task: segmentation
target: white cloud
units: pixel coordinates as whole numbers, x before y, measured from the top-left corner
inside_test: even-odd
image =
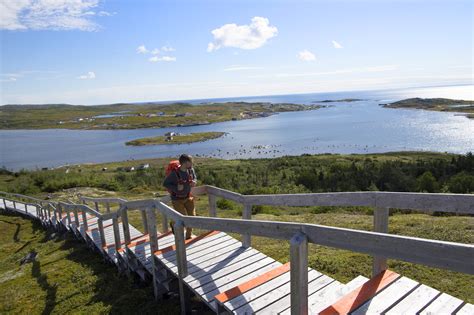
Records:
[[[305,49],[305,50],[299,52],[298,54],[298,58],[303,61],[315,61],[316,59],[315,55],[311,52],[310,51]]]
[[[146,49],[145,45],[141,45],[139,46],[138,46],[136,50],[138,54],[139,53],[145,54],[149,52],[147,48]]]
[[[332,45],[333,43],[334,48],[339,49],[343,48],[343,46],[339,43],[334,40],[332,40]]]
[[[13,82],[17,81],[17,78],[13,76],[11,77],[10,77],[6,79],[0,79],[0,82]]]
[[[161,51],[157,48],[153,49],[151,52],[151,54],[156,55],[158,55],[160,52]]]
[[[168,62],[172,62],[176,61],[176,57],[169,56],[157,57],[159,56],[155,56],[148,59],[150,60],[148,61],[153,62],[161,62],[159,61]]]
[[[90,79],[95,79],[96,77],[95,73],[91,71],[89,72],[88,73],[77,77],[79,79],[85,80]]]
[[[71,30],[94,31],[101,27],[90,19],[97,14],[94,10],[99,6],[99,0],[0,0],[0,29],[9,30]],[[98,16],[112,15],[105,11],[99,11]]]
[[[162,47],[161,50],[167,52],[172,52],[176,50],[176,49],[170,46],[166,45]]]
[[[275,26],[271,26],[268,19],[263,17],[254,17],[249,25],[226,24],[216,29],[211,32],[214,38],[214,41],[209,43],[207,50],[209,52],[220,49],[222,47],[233,47],[243,49],[255,49],[261,47],[271,38],[277,35],[278,30]]]
[[[232,65],[222,70],[225,71],[237,71],[252,70],[263,69],[263,67],[249,66]]]

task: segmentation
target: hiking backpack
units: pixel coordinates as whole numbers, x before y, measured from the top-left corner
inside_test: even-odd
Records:
[[[180,166],[181,166],[178,160],[173,160],[169,162],[169,163],[165,168],[165,177],[168,177],[174,171],[178,179],[178,184],[180,184],[184,185],[185,183],[189,183],[193,181],[194,179],[192,174],[188,169],[188,180],[185,180],[181,178],[179,171]],[[167,187],[167,190],[171,195],[176,196],[176,194],[169,189]]]

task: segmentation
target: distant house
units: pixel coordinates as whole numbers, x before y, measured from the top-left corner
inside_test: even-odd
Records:
[[[164,134],[166,135],[164,136],[171,137],[178,135],[174,132],[168,132]]]
[[[137,169],[138,170],[144,170],[149,168],[151,166],[148,164],[142,164],[138,166]]]
[[[125,167],[125,171],[127,172],[131,172],[135,170],[135,167],[131,166],[132,167]]]
[[[163,112],[158,112],[157,115],[159,116],[163,116],[166,114]]]

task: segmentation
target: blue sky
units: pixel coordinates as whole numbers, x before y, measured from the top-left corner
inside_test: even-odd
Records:
[[[163,100],[376,89],[436,85],[473,84],[473,1],[199,1],[33,0],[0,0],[1,69],[1,104],[22,103],[49,103],[98,104]]]

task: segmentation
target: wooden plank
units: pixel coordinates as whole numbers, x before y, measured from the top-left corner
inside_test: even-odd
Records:
[[[388,233],[389,215],[389,208],[376,207],[374,210],[373,222],[374,230],[375,232],[384,233]],[[387,269],[387,258],[382,256],[377,255],[373,257],[373,262],[372,275],[373,277],[377,275],[381,272]]]
[[[231,277],[224,277],[217,280],[213,283],[203,287],[198,288],[194,291],[200,294],[202,299],[207,302],[210,307],[215,310],[217,306],[214,300],[214,296],[235,286],[241,283],[249,280],[281,265],[281,263],[275,262],[262,266],[255,266],[252,271],[248,269],[246,273],[240,272]]]
[[[236,310],[248,310],[252,309],[257,314],[275,314],[286,309],[291,308],[291,273],[290,276],[290,283],[288,283],[275,290],[269,292],[265,295],[242,307]],[[335,280],[314,270],[309,270],[309,273],[307,270],[308,286],[308,292],[314,292],[326,286]],[[306,295],[306,299],[308,299],[308,295]]]
[[[213,252],[207,255],[202,259],[198,259],[196,258],[192,260],[192,265],[188,266],[188,270],[191,276],[192,275],[197,272],[206,272],[207,268],[212,268],[217,265],[223,263],[227,263],[227,261],[231,261],[244,257],[255,255],[259,253],[257,250],[250,248],[235,247],[237,248],[227,250],[226,248],[219,252]],[[173,271],[173,268],[170,269]]]
[[[461,309],[456,312],[456,315],[470,315],[474,314],[474,305],[467,303],[461,308]]]
[[[291,273],[287,272],[270,280],[264,283],[257,287],[243,293],[223,303],[224,307],[230,312],[261,297],[268,295],[268,298],[272,296],[274,291],[278,289],[283,285],[290,286],[290,274]],[[268,304],[270,303],[264,302],[261,304]],[[221,301],[216,299],[216,301],[222,303]]]
[[[191,271],[188,264],[188,269],[189,275],[184,279],[190,286],[192,281],[206,277],[220,271],[220,269],[239,268],[255,261],[257,261],[266,257],[263,253],[258,253],[250,251],[242,252],[241,250],[240,254],[233,257],[222,259],[220,256],[217,263],[212,264],[205,267],[202,266],[204,263],[200,265],[194,265],[193,261],[191,263],[195,268]]]
[[[217,251],[221,249],[236,248],[240,247],[240,242],[234,239],[230,238],[222,242],[220,238],[212,241],[206,244],[205,248],[204,246],[196,247],[191,249],[189,255],[189,259],[193,261],[195,257],[196,258],[203,257],[209,253],[212,253],[213,251]],[[166,264],[172,264],[176,261],[176,257],[175,252],[169,252],[162,256],[158,257]]]
[[[238,243],[240,246],[240,242],[233,238],[225,234],[221,237],[216,237],[220,235],[218,235],[214,238],[209,237],[208,241],[204,243],[204,240],[191,244],[196,246],[187,246],[187,251],[188,257],[192,258],[198,255],[198,256],[205,255],[206,252],[219,249],[224,247],[231,246]],[[175,252],[169,252],[160,257],[164,259],[169,262],[173,262],[176,259]]]
[[[417,287],[418,283],[415,281],[405,277],[401,277],[395,281],[391,283],[385,288],[371,299],[366,302],[353,312],[350,314],[359,315],[369,313],[376,314],[381,313],[389,308],[407,295]]]
[[[211,194],[208,195],[209,212],[209,216],[212,217],[216,217],[217,215],[217,211],[216,196]]]
[[[415,290],[401,300],[396,305],[386,312],[387,315],[392,315],[405,314],[411,311],[415,313],[422,309],[430,303],[436,297],[442,293],[432,288],[422,284],[423,285],[418,286]]]
[[[217,231],[210,231],[199,236],[186,240],[185,241],[185,245],[190,245],[199,241],[207,237],[209,237],[217,234],[221,232]],[[166,247],[155,252],[153,254],[159,258],[164,257],[166,253],[174,251],[176,248],[175,244],[174,246],[170,246]],[[176,236],[176,231],[175,234]]]
[[[364,303],[375,295],[384,288],[394,281],[400,277],[400,275],[396,273],[389,270],[387,270],[374,277],[357,289],[351,292],[345,296],[335,303],[320,312],[321,315],[340,314],[342,313],[345,314],[352,312]]]
[[[354,290],[369,280],[368,278],[362,276],[358,276],[345,285],[340,284],[338,281],[333,281],[328,283],[327,285],[318,287],[319,288],[314,289],[310,283],[309,290],[310,293],[308,299],[310,303],[309,310],[309,314],[317,314],[320,310],[325,308],[337,299]],[[288,308],[278,313],[281,315],[291,315],[290,308]]]
[[[463,304],[463,301],[459,299],[449,295],[445,293],[442,293],[425,308],[419,314],[423,315],[436,314],[450,314],[454,312],[457,308]]]
[[[233,264],[227,266],[220,264],[218,268],[214,268],[205,274],[200,277],[193,277],[188,275],[186,282],[189,287],[193,288],[201,286],[227,275],[231,274],[245,267],[255,264],[259,263],[263,260],[267,258],[267,256],[261,254],[252,256],[246,259],[243,259]],[[239,288],[234,288],[239,292]]]

